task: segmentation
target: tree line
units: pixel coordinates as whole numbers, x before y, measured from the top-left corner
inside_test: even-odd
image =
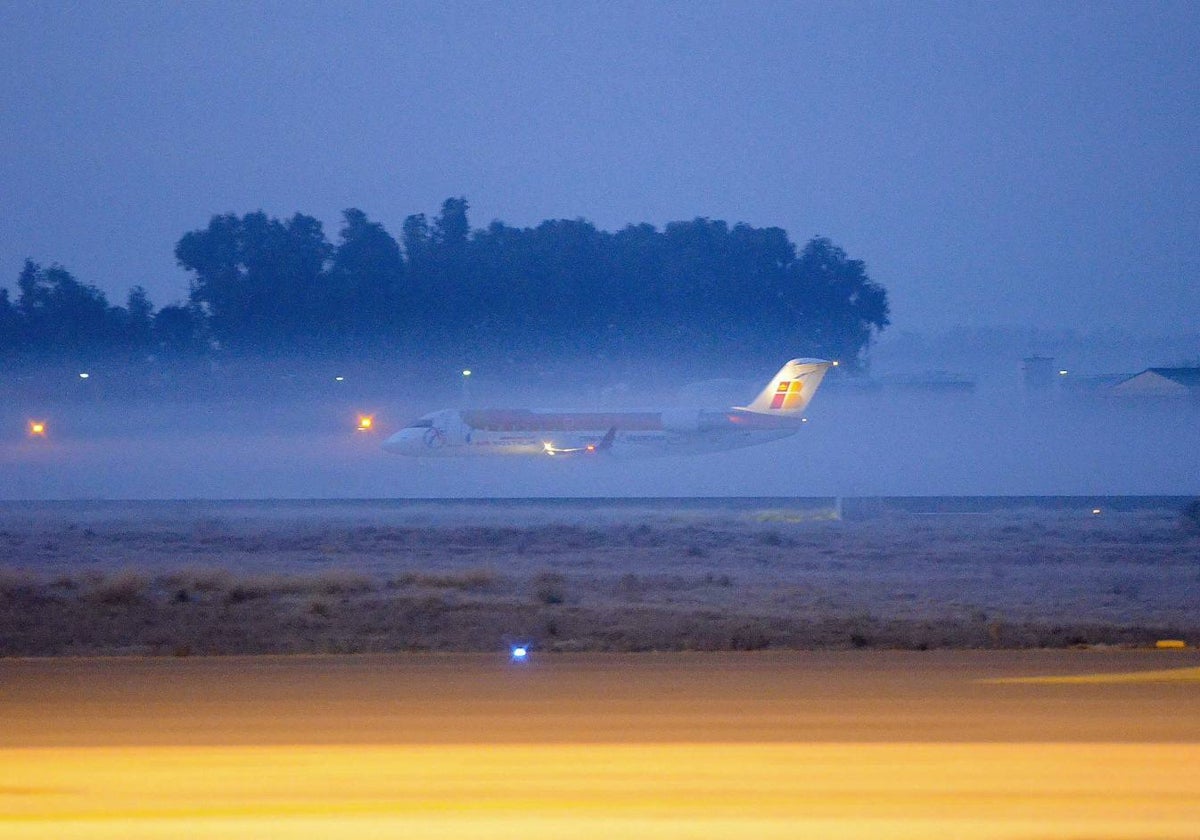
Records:
[[[466,199],[450,198],[432,220],[419,213],[405,219],[399,241],[359,209],[346,210],[336,243],[329,242],[318,219],[298,213],[284,220],[258,213],[214,215],[206,227],[184,233],[175,247],[176,260],[190,276],[188,300],[155,310],[143,288],[133,287],[123,306],[110,305],[103,292],[76,279],[65,267],[26,262],[18,278],[16,299],[0,288],[0,351],[10,355],[77,355],[81,353],[206,354],[296,351],[331,353],[445,353],[467,347],[471,358],[550,354],[617,360],[643,358],[647,353],[694,354],[705,357],[802,354],[842,359],[853,367],[876,334],[889,324],[886,289],[870,279],[863,264],[825,238],[814,238],[798,249],[783,230],[699,218],[658,227],[642,223],[608,233],[583,220],[550,220],[522,229],[497,221],[480,230],[469,227]]]

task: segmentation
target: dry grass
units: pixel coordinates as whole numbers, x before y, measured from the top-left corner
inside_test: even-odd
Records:
[[[567,580],[562,574],[552,571],[544,571],[536,573],[531,581],[533,595],[536,601],[544,605],[562,604],[566,599],[567,595],[566,586]]]
[[[43,582],[38,575],[25,569],[0,567],[0,599],[20,599],[28,597],[41,588]]]
[[[1094,517],[1032,510],[973,516],[880,515],[857,523],[782,514],[624,521],[603,525],[388,525],[328,519],[289,523],[267,517],[147,523],[38,520],[0,525],[0,655],[133,652],[166,654],[495,649],[511,638],[529,639],[549,650],[712,650],[787,647],[1013,647],[1143,643],[1169,636],[1200,642],[1200,535],[1173,513],[1135,512]]]
[[[109,574],[100,576],[89,580],[85,589],[85,597],[89,597],[102,604],[112,606],[127,606],[136,604],[149,597],[151,580],[147,575],[135,569],[127,568]]]
[[[233,583],[233,575],[228,569],[212,566],[189,567],[166,573],[159,578],[164,585],[198,593],[210,593],[227,591]]]
[[[442,573],[406,572],[388,581],[387,585],[392,588],[413,587],[436,589],[451,589],[485,591],[495,586],[500,578],[492,569],[482,568],[474,568],[460,572]]]

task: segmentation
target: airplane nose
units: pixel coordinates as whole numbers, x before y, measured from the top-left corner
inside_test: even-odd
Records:
[[[390,436],[383,442],[382,447],[386,452],[397,454],[406,454],[409,449],[409,443],[408,436],[405,434],[406,430],[402,430]]]
[[[399,430],[384,441],[382,446],[385,451],[392,453],[411,456],[423,456],[437,453],[430,450],[435,450],[443,443],[444,435],[439,430],[423,426],[421,427],[410,427]]]

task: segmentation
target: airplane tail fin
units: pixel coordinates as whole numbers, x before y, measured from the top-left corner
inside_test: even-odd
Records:
[[[805,358],[790,360],[782,367],[769,384],[750,405],[738,408],[745,411],[784,417],[800,415],[810,402],[828,369],[837,363],[819,359]]]
[[[617,426],[612,426],[599,443],[595,445],[595,451],[607,451],[611,449],[615,440],[615,436],[617,432]]]

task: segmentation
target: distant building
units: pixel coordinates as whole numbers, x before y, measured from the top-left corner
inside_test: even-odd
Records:
[[[1087,396],[1091,397],[1111,395],[1113,386],[1130,378],[1129,373],[1077,375],[1073,374],[1068,376],[1064,374],[1060,378],[1060,386],[1065,392],[1079,396]]]
[[[1110,393],[1120,396],[1155,397],[1193,397],[1200,398],[1200,367],[1177,367],[1173,368],[1149,368],[1117,383],[1111,387]]]
[[[1057,374],[1057,369],[1054,364],[1054,358],[1037,355],[1023,359],[1023,381],[1026,391],[1044,391],[1054,386]]]

